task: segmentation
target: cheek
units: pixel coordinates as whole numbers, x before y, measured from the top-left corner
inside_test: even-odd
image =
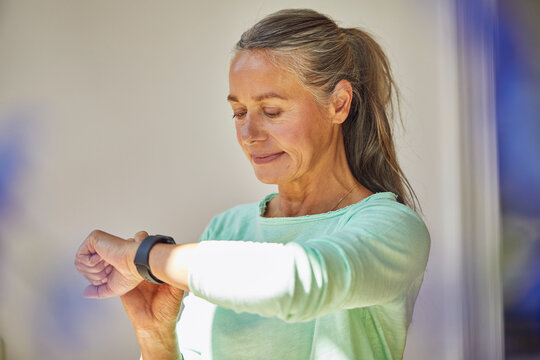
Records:
[[[235,129],[237,142],[242,146],[241,135],[241,129],[238,123],[235,123]]]
[[[239,145],[243,148],[244,148],[244,143],[242,139],[243,139],[242,133],[243,131],[242,124],[238,123],[240,122],[235,122],[235,128],[236,138]]]
[[[277,126],[273,132],[274,136],[283,146],[295,151],[310,152],[312,147],[316,142],[316,131],[314,134],[313,124],[308,119],[296,119],[296,121],[292,121],[283,126]]]
[[[238,129],[237,127],[236,134],[237,142],[239,145],[243,153],[249,158],[250,158],[249,152],[247,148],[242,140],[242,138]]]
[[[295,122],[295,126],[290,127],[281,133],[281,134],[286,141],[283,145],[288,147],[287,151],[290,155],[298,170],[313,167],[318,160],[327,153],[330,145],[329,140],[329,129],[325,128],[321,120],[312,113],[313,117],[305,117]]]
[[[287,166],[287,168],[292,167],[299,169],[309,165],[310,159],[312,156],[313,150],[313,143],[308,127],[295,122],[294,126],[284,126],[283,124],[277,125],[272,127],[271,136],[278,145],[280,149],[286,152],[291,162]]]
[[[241,132],[241,128],[238,123],[235,123],[235,130],[237,143],[239,144],[243,152],[247,154],[246,151],[246,149],[242,140]]]

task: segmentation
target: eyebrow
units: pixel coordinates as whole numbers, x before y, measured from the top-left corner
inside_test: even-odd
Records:
[[[256,101],[260,101],[271,98],[277,98],[283,100],[288,100],[288,99],[274,92],[268,92],[252,98]],[[232,102],[239,102],[238,98],[237,98],[233,95],[228,95],[227,97],[227,101]]]

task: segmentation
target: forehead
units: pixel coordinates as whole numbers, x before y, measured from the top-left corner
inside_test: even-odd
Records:
[[[246,70],[252,70],[264,68],[273,68],[276,70],[280,69],[278,65],[270,60],[270,56],[268,51],[261,49],[257,49],[253,50],[243,50],[236,53],[231,62],[231,66],[230,68],[231,72]]]
[[[229,74],[229,82],[230,94],[236,97],[245,95],[256,96],[260,93],[269,92],[275,92],[286,97],[295,94],[304,90],[296,75],[271,61],[265,51],[249,50],[240,52],[232,59]]]

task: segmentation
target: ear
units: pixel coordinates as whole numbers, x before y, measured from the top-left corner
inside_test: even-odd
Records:
[[[351,83],[347,80],[342,80],[337,83],[335,87],[331,98],[330,109],[330,113],[332,117],[332,122],[335,124],[342,124],[347,118],[349,114],[350,109],[353,96],[353,91]]]

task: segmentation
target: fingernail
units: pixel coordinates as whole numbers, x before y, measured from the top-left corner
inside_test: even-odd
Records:
[[[106,278],[105,278],[100,281],[104,284],[105,283],[107,283],[108,279]]]
[[[106,274],[110,274],[111,273],[113,268],[111,267],[113,266],[108,266],[105,270]]]

